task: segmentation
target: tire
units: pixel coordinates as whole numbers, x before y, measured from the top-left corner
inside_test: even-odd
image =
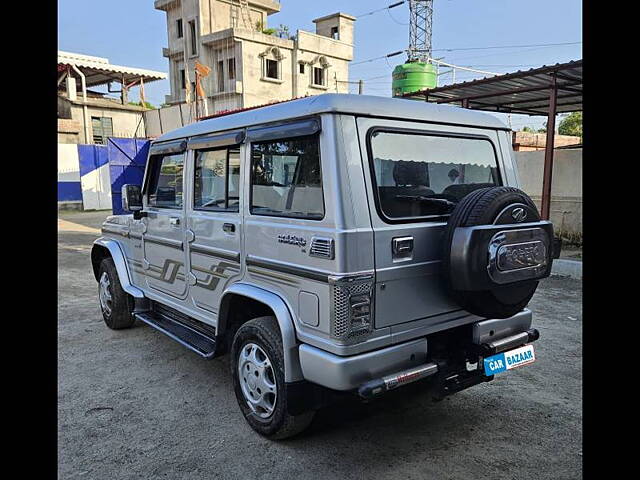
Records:
[[[253,319],[242,325],[235,334],[231,349],[231,371],[235,393],[240,409],[250,426],[258,433],[268,438],[277,440],[291,437],[307,429],[315,414],[314,410],[296,416],[288,414],[284,372],[284,355],[280,331],[275,317],[267,316]],[[252,354],[259,361],[267,360],[269,366],[261,370],[254,367],[259,363],[250,361]],[[266,407],[254,406],[257,398],[263,401]],[[240,374],[241,369],[245,376]]]
[[[110,329],[117,330],[129,328],[134,324],[135,320],[132,314],[134,306],[134,299],[122,289],[114,262],[110,257],[102,260],[100,266],[98,280],[99,284],[98,293],[99,293],[100,305],[105,323]]]
[[[526,222],[533,222],[540,221],[540,216],[534,203],[526,193],[514,187],[489,187],[473,191],[462,199],[453,211],[444,232],[444,250],[442,258],[443,273],[450,294],[461,307],[473,314],[489,318],[508,318],[521,311],[530,301],[538,285],[538,280],[528,280],[500,286],[497,285],[485,291],[458,291],[452,288],[451,280],[455,272],[451,272],[451,246],[455,228],[482,225],[494,225],[514,223],[514,219],[511,214],[515,208],[522,208],[526,213]]]

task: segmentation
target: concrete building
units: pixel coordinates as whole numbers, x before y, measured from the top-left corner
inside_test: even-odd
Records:
[[[207,101],[198,116],[328,92],[348,93],[349,63],[353,57],[354,29],[355,17],[342,13],[337,13],[312,20],[316,26],[315,32],[297,30],[294,34],[267,28],[267,17],[280,11],[280,2],[273,0],[154,0],[155,8],[166,12],[168,40],[168,47],[163,49],[163,55],[168,59],[171,93],[166,98],[166,103],[176,105],[185,103],[188,85],[192,92],[195,86],[195,61],[212,69],[202,82]],[[179,115],[182,122],[183,111]]]
[[[146,137],[142,112],[148,109],[138,105],[130,105],[128,97],[129,90],[135,86],[166,78],[165,73],[109,64],[109,59],[60,51],[58,55],[58,142],[65,144],[105,144],[108,137]],[[110,98],[104,93],[88,89],[108,85],[108,92],[119,93],[119,99]],[[120,84],[118,90],[111,90],[112,83]]]
[[[512,143],[514,151],[533,151],[544,150],[546,145],[546,133],[538,133],[519,131],[514,131],[512,134]],[[563,135],[555,134],[554,137],[554,148],[572,146],[581,144],[582,139],[578,136]]]
[[[143,138],[147,136],[143,113],[148,109],[141,106],[129,104],[129,90],[135,86],[166,78],[164,73],[110,64],[108,59],[104,58],[58,51],[58,102],[57,106],[58,128],[58,207],[62,209],[110,209],[112,205],[112,185],[118,180],[110,175],[110,150],[135,154],[139,144],[144,145],[145,141],[136,140],[132,137]],[[105,93],[88,89],[106,85],[108,93],[119,93],[119,99],[109,98]],[[126,140],[115,138],[108,142],[108,137],[125,137]],[[119,89],[111,89],[114,83],[119,85]]]

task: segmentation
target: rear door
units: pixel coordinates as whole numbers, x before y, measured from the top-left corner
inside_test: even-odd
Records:
[[[179,142],[174,144],[152,147],[144,189],[145,210],[148,214],[143,220],[144,224],[142,237],[143,241],[143,265],[147,286],[158,294],[182,300],[186,298],[187,289],[185,263],[186,259],[184,246],[185,218],[183,190],[185,158],[185,142]]]
[[[357,122],[373,228],[374,232],[376,281],[375,302],[375,327],[380,328],[432,317],[435,323],[465,313],[448,297],[440,276],[440,261],[443,248],[441,237],[450,210],[457,201],[473,189],[500,184],[500,152],[496,131],[464,127],[458,127],[370,118],[359,118]]]
[[[189,261],[190,305],[209,317],[213,314],[217,317],[221,294],[230,283],[240,275],[241,243],[242,234],[241,209],[242,195],[241,178],[241,143],[244,137],[244,131],[237,131],[190,139],[188,147],[192,154],[193,167],[189,169],[192,184],[192,194],[188,200],[187,211],[186,247]]]

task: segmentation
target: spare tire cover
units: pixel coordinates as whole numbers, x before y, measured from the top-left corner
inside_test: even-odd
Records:
[[[455,274],[451,269],[451,246],[454,232],[457,227],[509,224],[540,221],[540,216],[534,203],[526,193],[514,187],[489,187],[476,190],[467,195],[457,204],[450,217],[444,232],[442,266],[447,288],[454,299],[462,308],[476,315],[492,318],[506,318],[514,315],[520,311],[528,304],[538,285],[538,280],[527,280],[499,286],[492,286],[487,291],[462,291],[453,289],[451,279]]]

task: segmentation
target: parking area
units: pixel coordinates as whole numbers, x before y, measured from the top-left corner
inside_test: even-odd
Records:
[[[206,361],[151,328],[138,324],[127,331],[110,331],[103,323],[97,299],[97,284],[90,269],[90,248],[107,213],[68,212],[60,214],[58,272],[58,428],[59,478],[123,479],[144,478],[192,479],[212,478],[265,479],[371,478],[444,479],[582,479],[582,338],[581,283],[570,278],[552,277],[542,282],[530,305],[541,339],[535,343],[537,360],[533,365],[497,375],[495,379],[434,403],[418,383],[404,387],[373,403],[345,402],[319,411],[310,429],[289,441],[273,442],[260,437],[245,422],[235,401],[227,357]]]

